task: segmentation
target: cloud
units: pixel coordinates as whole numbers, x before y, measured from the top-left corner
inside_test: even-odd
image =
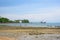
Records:
[[[35,22],[39,22],[44,19],[48,22],[60,22],[60,17],[59,19],[60,15],[60,7],[55,7],[57,6],[53,7],[45,7],[41,8],[40,6],[38,7],[36,6],[37,4],[35,6],[35,7],[31,5],[29,6],[30,5],[25,5],[13,7],[2,7],[1,6],[0,11],[2,10],[2,13],[0,13],[0,16],[6,17],[13,20],[18,19],[29,19],[31,21]],[[31,6],[32,6],[32,7],[31,8]]]
[[[43,13],[33,13],[29,14],[31,13],[27,14],[7,14],[1,15],[4,17],[6,17],[13,20],[18,19],[28,19],[32,22],[38,22],[42,20],[44,20],[48,22],[60,22],[60,10],[59,12],[55,10],[56,11],[51,12],[47,13],[49,12]]]

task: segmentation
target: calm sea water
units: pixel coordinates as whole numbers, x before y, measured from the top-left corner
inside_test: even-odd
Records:
[[[0,25],[11,26],[17,26],[28,27],[57,27],[55,26],[60,27],[60,23],[0,23]]]

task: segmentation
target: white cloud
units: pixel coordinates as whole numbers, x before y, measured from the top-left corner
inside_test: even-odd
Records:
[[[16,9],[12,7],[12,8],[16,10],[17,9],[17,10],[22,10],[23,11],[24,10],[25,11],[25,10],[30,10],[31,11],[21,12],[21,15],[20,12],[19,13],[5,13],[5,14],[3,14],[0,16],[7,17],[7,18],[15,20],[14,19],[29,19],[30,21],[40,21],[44,19],[47,20],[47,22],[60,22],[60,7],[57,8],[57,7],[54,8],[52,7],[52,8],[36,8],[36,9],[33,8],[33,9],[31,9],[29,8],[29,9],[27,8],[27,9],[24,9],[24,8],[23,9],[22,8],[21,9],[17,7]],[[7,8],[8,11],[10,9],[11,10],[11,7],[10,8],[9,7]],[[3,8],[4,9],[4,8]],[[6,9],[6,8],[5,9]],[[8,9],[9,8],[9,9]],[[22,14],[23,13],[23,14]]]
[[[40,22],[38,21],[45,20],[46,21],[47,19],[47,22],[60,22],[60,13],[54,13],[56,12],[52,13],[42,13],[38,14],[40,13],[35,14],[37,13],[33,14],[6,14],[2,16],[7,17],[10,19],[14,19],[12,20],[17,19],[30,19],[28,20],[32,21],[36,22],[34,21]]]

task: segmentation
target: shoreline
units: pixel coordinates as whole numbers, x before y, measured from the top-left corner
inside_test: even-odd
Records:
[[[0,32],[10,32],[14,33],[19,32],[29,32],[27,33],[31,32],[35,32],[36,34],[36,32],[41,33],[49,33],[47,34],[51,33],[52,35],[52,33],[56,34],[54,33],[60,34],[60,28],[49,28],[45,27],[47,28],[43,27],[12,27],[6,26],[8,27],[0,27]]]
[[[14,27],[10,26],[12,27],[8,26],[2,26],[4,27],[0,26],[0,40],[26,40],[24,39],[28,40],[26,39],[30,40],[28,39],[34,40],[39,40],[37,39],[42,40],[48,39],[47,40],[53,39],[54,40],[56,39],[57,40],[57,38],[60,39],[60,28],[51,28],[39,27]],[[2,29],[1,30],[1,28],[2,28]],[[51,37],[52,36],[54,37]],[[32,39],[32,38],[33,38],[34,39]]]

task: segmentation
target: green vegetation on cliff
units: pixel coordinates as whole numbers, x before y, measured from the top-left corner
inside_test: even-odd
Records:
[[[25,19],[21,21],[23,22],[21,23],[29,23],[29,20]]]
[[[0,23],[20,23],[20,21],[23,23],[29,23],[29,20],[26,19],[22,20],[14,20],[14,21],[7,18],[1,17],[0,18]]]

